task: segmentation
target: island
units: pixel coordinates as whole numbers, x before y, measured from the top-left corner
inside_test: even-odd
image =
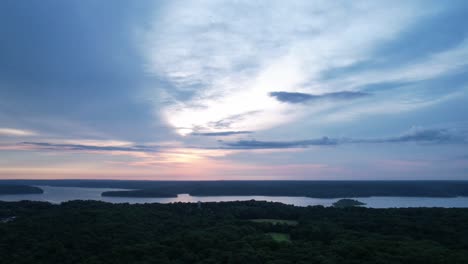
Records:
[[[176,198],[178,194],[172,193],[170,193],[159,190],[131,190],[127,191],[107,191],[102,193],[101,196],[106,197],[129,197],[148,198]]]
[[[44,192],[41,188],[32,186],[24,185],[16,185],[4,184],[0,184],[0,195],[5,195],[24,194],[41,194]]]
[[[339,208],[344,208],[351,207],[362,206],[366,204],[359,201],[352,199],[341,199],[331,205],[334,207]]]

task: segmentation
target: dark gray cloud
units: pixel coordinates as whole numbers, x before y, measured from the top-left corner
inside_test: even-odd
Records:
[[[191,133],[191,135],[196,136],[226,136],[242,134],[247,134],[254,133],[251,131],[226,131],[222,132],[197,132]]]
[[[420,143],[445,144],[454,143],[462,144],[467,143],[466,133],[458,131],[443,129],[429,129],[425,130],[421,129],[413,129],[406,133],[399,136],[393,137],[370,139],[334,138],[325,137],[317,139],[302,140],[296,141],[268,141],[246,140],[242,140],[234,142],[222,142],[226,147],[236,149],[271,149],[294,148],[305,148],[311,146],[329,146],[347,144],[363,144],[398,143],[407,143],[411,142]]]
[[[270,92],[269,95],[277,99],[278,101],[288,103],[304,103],[310,101],[325,99],[332,100],[350,100],[365,97],[371,95],[368,93],[360,92],[346,91],[327,93],[316,95],[306,93],[292,92],[279,91],[275,92]]]
[[[362,141],[356,141],[354,142],[377,143],[393,143],[416,142],[444,143],[456,143],[465,141],[466,137],[461,131],[456,131],[445,129],[414,129],[406,133],[396,137],[392,137],[381,139],[370,139]]]
[[[70,144],[59,144],[43,142],[22,142],[21,145],[26,145],[38,147],[38,148],[48,150],[72,150],[95,151],[115,151],[138,152],[156,152],[158,148],[147,146],[141,146],[143,145],[124,147],[126,146],[100,146],[92,145]]]
[[[228,147],[236,149],[271,149],[294,148],[302,148],[310,146],[317,146],[336,145],[340,142],[334,139],[329,139],[328,137],[324,137],[320,139],[303,140],[297,141],[268,141],[246,140],[242,140],[235,142],[229,142],[223,143]]]

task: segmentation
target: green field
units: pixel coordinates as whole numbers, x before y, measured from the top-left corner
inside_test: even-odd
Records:
[[[282,224],[294,226],[298,225],[298,222],[294,220],[290,220],[276,219],[251,219],[250,221],[258,223],[265,223],[278,224]]]
[[[290,235],[285,233],[268,233],[273,239],[274,240],[278,242],[291,242],[290,237]]]

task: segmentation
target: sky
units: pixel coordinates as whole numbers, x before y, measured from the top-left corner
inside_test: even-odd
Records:
[[[468,180],[468,1],[259,1],[200,0],[196,1],[52,0],[30,1],[2,0],[0,6],[0,179],[92,179],[167,180]]]

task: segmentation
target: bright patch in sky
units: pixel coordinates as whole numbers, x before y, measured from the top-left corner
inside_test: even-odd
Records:
[[[307,1],[288,4],[274,1],[261,3],[249,1],[230,2],[216,1],[207,1],[183,4],[176,2],[168,6],[164,15],[155,19],[154,28],[146,33],[145,53],[149,59],[148,71],[171,81],[176,89],[162,92],[171,103],[162,111],[166,119],[181,135],[196,131],[262,130],[312,116],[336,105],[332,102],[322,102],[318,105],[301,106],[284,104],[268,95],[276,91],[310,93],[319,95],[325,93],[358,90],[369,84],[393,81],[406,81],[430,78],[463,65],[453,55],[468,51],[464,45],[458,50],[435,55],[427,63],[437,63],[436,67],[428,70],[413,63],[402,69],[392,69],[388,73],[368,69],[344,79],[323,80],[323,75],[328,71],[374,60],[385,61],[385,57],[373,59],[372,54],[379,46],[391,40],[420,19],[436,12],[430,6],[422,10],[415,2],[389,3],[384,4],[375,2],[339,3],[326,1],[320,2]],[[192,92],[191,99],[179,100],[171,94],[180,90]],[[397,97],[386,103],[399,109],[401,98]],[[224,126],[217,124],[233,117],[242,117]],[[373,105],[373,99],[362,104]]]

